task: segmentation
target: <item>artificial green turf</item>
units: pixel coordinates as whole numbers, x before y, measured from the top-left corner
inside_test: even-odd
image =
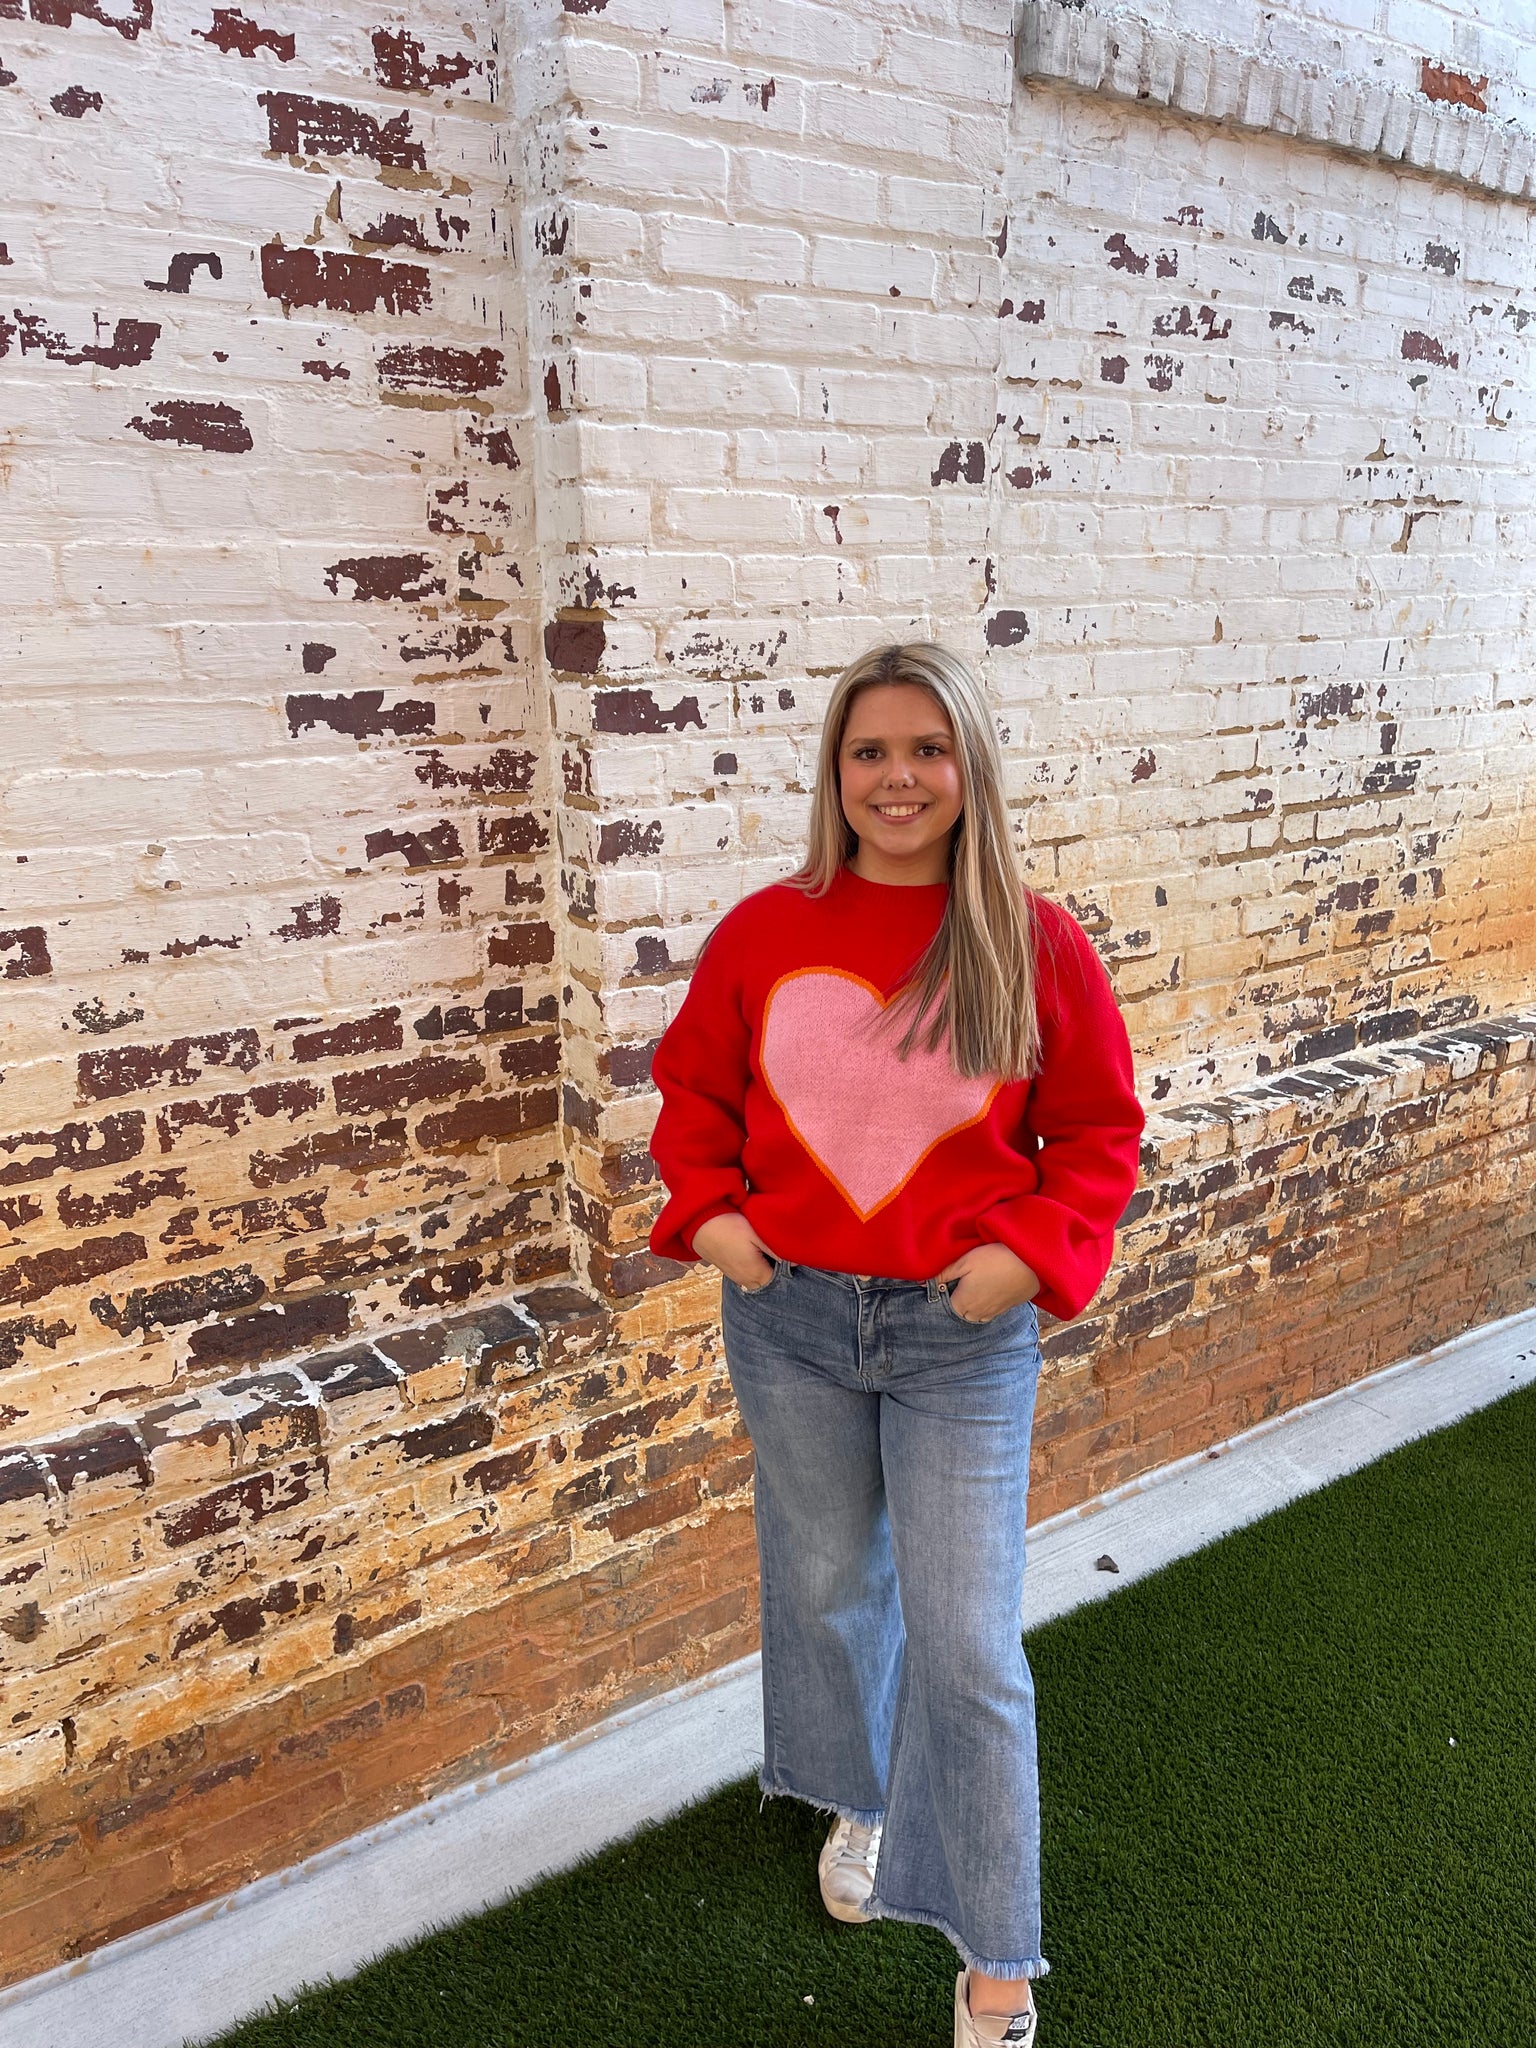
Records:
[[[1029,1638],[1039,1697],[1049,1978],[1038,1988],[1043,2048],[1444,2048],[1529,2048],[1536,2040],[1536,1388],[1422,1441]],[[940,2048],[949,2042],[954,1954],[933,1932],[888,1924],[844,1930],[821,1912],[813,1865],[825,1818],[740,1784],[512,1901],[230,2031],[224,2048],[794,2048]]]

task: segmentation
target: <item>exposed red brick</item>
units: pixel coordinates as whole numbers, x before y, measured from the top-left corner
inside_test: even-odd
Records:
[[[418,781],[435,790],[458,789],[477,794],[519,794],[531,789],[537,771],[538,757],[533,752],[500,747],[493,750],[487,759],[467,769],[458,767],[438,749],[430,749],[420,757],[414,771]]]
[[[77,20],[88,21],[113,30],[126,40],[133,41],[153,23],[154,0],[30,0],[32,19],[43,25],[69,27]],[[19,18],[19,5],[14,14]]]
[[[499,386],[505,379],[505,358],[502,350],[488,345],[477,350],[430,344],[415,344],[385,349],[379,359],[379,374],[384,384],[399,389],[419,388],[469,395]]]
[[[353,1124],[314,1134],[277,1153],[253,1152],[248,1165],[248,1177],[256,1188],[269,1188],[322,1172],[366,1173],[398,1165],[407,1157],[407,1128],[403,1119],[387,1119],[375,1125]]]
[[[382,123],[362,110],[349,105],[287,92],[259,94],[257,103],[267,111],[270,149],[276,153],[323,157],[351,154],[366,156],[383,165],[403,169],[426,169],[425,147],[411,135],[411,115],[405,111]]]
[[[214,8],[210,28],[192,30],[193,35],[211,43],[222,51],[250,58],[265,48],[283,62],[292,62],[297,51],[293,34],[264,27],[235,8]]]
[[[104,103],[100,93],[75,84],[50,99],[51,107],[64,118],[80,120],[88,113],[101,111]]]
[[[318,726],[358,739],[384,735],[409,736],[433,731],[436,715],[432,701],[399,697],[386,708],[384,690],[369,690],[334,696],[306,692],[287,696],[286,711],[291,737]]]
[[[1459,352],[1449,349],[1435,337],[1417,330],[1408,330],[1401,336],[1400,353],[1403,360],[1428,362],[1439,366],[1454,368],[1459,367]]]
[[[70,1123],[52,1131],[32,1131],[0,1135],[0,1187],[49,1178],[58,1171],[77,1171],[121,1163],[137,1156],[143,1150],[147,1120],[141,1111],[111,1113],[98,1123]]]
[[[554,957],[554,934],[551,926],[544,922],[510,924],[492,932],[489,942],[488,956],[491,965],[516,967],[551,963]]]
[[[365,857],[370,863],[392,854],[401,855],[408,869],[462,861],[464,856],[457,829],[451,821],[443,820],[428,829],[384,828],[365,834]]]
[[[44,928],[35,926],[0,930],[0,957],[10,953],[11,958],[0,958],[0,978],[11,979],[35,978],[50,975],[53,969]]]
[[[605,644],[605,629],[602,619],[573,618],[563,616],[545,625],[544,646],[546,658],[552,668],[574,674],[593,674],[598,672]]]
[[[450,1111],[426,1116],[417,1127],[417,1142],[426,1152],[448,1151],[476,1145],[488,1139],[504,1140],[553,1125],[557,1121],[558,1099],[554,1088],[528,1090],[506,1095],[478,1097]]]
[[[218,401],[174,400],[152,403],[149,418],[137,414],[127,422],[128,427],[152,441],[173,442],[214,452],[243,453],[253,448],[253,437],[238,409]]]
[[[425,45],[407,31],[379,28],[372,33],[375,72],[381,83],[397,91],[425,91],[458,83],[480,68],[479,63],[465,53],[437,53],[428,60]]]
[[[120,1305],[105,1295],[92,1300],[90,1307],[98,1321],[122,1334],[197,1321],[209,1315],[247,1306],[266,1295],[266,1285],[250,1266],[244,1265],[168,1281],[154,1287],[133,1289]]]
[[[1460,105],[1481,113],[1487,113],[1487,92],[1490,80],[1486,74],[1474,79],[1470,75],[1437,65],[1426,56],[1420,59],[1420,91],[1431,101]]]
[[[361,1054],[399,1050],[404,1043],[399,1007],[391,1006],[362,1018],[321,1030],[297,1033],[292,1042],[292,1055],[297,1062],[304,1063],[334,1058],[354,1057]]]
[[[163,1045],[121,1047],[78,1055],[77,1084],[82,1099],[97,1100],[123,1096],[155,1086],[185,1086],[193,1084],[209,1067],[228,1066],[249,1073],[260,1058],[260,1041],[254,1029],[244,1028],[176,1039]]]
[[[42,1299],[63,1287],[80,1285],[100,1275],[136,1263],[148,1256],[144,1239],[134,1233],[120,1233],[112,1237],[85,1238],[72,1245],[53,1248],[22,1257],[0,1270],[0,1306],[25,1305]]]
[[[432,302],[431,275],[420,266],[363,255],[301,247],[290,249],[271,241],[261,250],[261,272],[264,292],[288,308],[316,307],[355,313],[384,312],[397,315],[425,311]]]
[[[446,585],[440,576],[431,575],[432,558],[419,552],[402,555],[346,558],[330,565],[325,572],[326,586],[334,594],[338,594],[342,580],[353,583],[353,601],[419,601],[444,592]]]
[[[337,1106],[344,1114],[365,1113],[379,1109],[404,1108],[421,1102],[439,1100],[459,1094],[485,1081],[485,1068],[478,1060],[427,1054],[409,1062],[337,1075],[332,1084]]]
[[[16,310],[13,324],[0,318],[0,359],[7,354],[13,340],[19,344],[20,353],[40,352],[46,360],[73,366],[90,364],[109,369],[133,368],[149,360],[161,332],[160,324],[125,317],[115,320],[111,341],[73,346],[65,336],[45,327],[40,316]]]
[[[177,252],[170,257],[166,280],[145,280],[146,288],[153,291],[185,296],[190,294],[192,281],[198,270],[205,269],[214,280],[221,280],[223,276],[222,258],[215,252]]]

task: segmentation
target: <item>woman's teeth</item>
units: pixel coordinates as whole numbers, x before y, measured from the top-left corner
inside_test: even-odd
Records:
[[[894,819],[905,819],[919,814],[926,806],[919,804],[909,804],[907,805],[879,805],[873,806],[879,816]]]

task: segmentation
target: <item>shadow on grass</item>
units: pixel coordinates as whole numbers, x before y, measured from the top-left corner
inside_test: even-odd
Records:
[[[1049,1978],[1040,1989],[1043,2048],[1529,2048],[1536,2027],[1536,1390],[1521,1393],[1029,1638],[1040,1701]],[[841,2048],[937,2048],[948,2041],[955,1958],[941,1936],[893,1924],[845,1930],[821,1913],[813,1868],[825,1818],[742,1783],[511,1901],[222,2035],[222,2048]]]

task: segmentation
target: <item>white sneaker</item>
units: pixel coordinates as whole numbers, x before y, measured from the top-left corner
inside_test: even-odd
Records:
[[[829,1915],[844,1923],[863,1923],[871,1917],[864,1909],[872,1891],[882,1832],[882,1822],[865,1824],[838,1818],[819,1855],[818,1872],[822,1898]]]
[[[1031,1991],[1027,2010],[1011,2017],[999,2015],[972,2015],[968,2005],[969,1971],[964,1969],[957,1976],[954,2015],[954,2048],[1035,2048],[1037,2018]]]

